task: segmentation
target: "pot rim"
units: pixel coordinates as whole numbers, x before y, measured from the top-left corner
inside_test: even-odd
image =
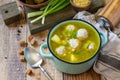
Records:
[[[98,53],[99,55],[99,53],[101,46],[101,40],[102,42],[100,35],[100,34],[96,28],[90,23],[84,20],[78,19],[67,19],[69,20],[65,20],[53,26],[50,30],[48,34],[47,42],[48,44],[48,48],[51,54],[58,59],[63,62],[71,64],[81,64],[89,61],[94,58]],[[81,21],[91,26],[91,28],[92,26],[94,30],[95,29],[98,34],[98,35],[100,39],[100,43],[99,47],[97,51],[94,55],[95,56],[93,56],[90,58],[84,61],[80,62],[73,63],[65,61],[59,58],[54,54],[53,53],[53,52],[50,47],[49,40],[51,31],[59,24],[61,24],[66,21],[73,21],[71,20],[80,21]]]

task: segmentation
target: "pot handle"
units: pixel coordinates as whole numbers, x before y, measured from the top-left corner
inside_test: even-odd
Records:
[[[43,48],[44,50],[47,46],[48,48],[47,43],[46,41],[45,43],[41,44],[40,49],[39,47],[39,51],[40,55],[44,58],[47,58],[52,59],[53,57],[51,53],[44,53]]]
[[[99,33],[101,37],[102,43],[101,42],[101,47],[103,47],[107,44],[108,40],[107,36],[104,32],[100,31],[99,32]]]

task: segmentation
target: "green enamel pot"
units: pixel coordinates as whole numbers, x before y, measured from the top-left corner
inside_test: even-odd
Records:
[[[61,22],[56,25],[53,27],[52,28],[49,32],[47,40],[48,41],[40,45],[39,51],[40,55],[44,58],[47,58],[51,60],[54,66],[57,69],[62,72],[70,74],[79,74],[84,72],[90,69],[93,65],[97,59],[99,54],[102,47],[105,46],[108,41],[106,34],[103,32],[99,32],[94,26],[87,22],[82,20],[68,20]],[[72,63],[67,61],[65,61],[57,57],[54,53],[51,47],[50,46],[50,39],[52,35],[53,32],[59,27],[60,27],[60,25],[67,23],[69,22],[78,22],[79,24],[83,24],[89,26],[87,27],[91,27],[94,31],[95,29],[96,34],[98,35],[99,41],[99,47],[97,51],[92,57],[85,61],[76,63]],[[45,49],[43,48],[45,48],[48,47],[49,51],[50,52],[46,54],[43,50]]]

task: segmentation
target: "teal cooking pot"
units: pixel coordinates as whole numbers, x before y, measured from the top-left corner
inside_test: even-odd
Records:
[[[68,20],[64,21],[54,26],[50,31],[48,35],[47,42],[44,43],[40,45],[40,47],[39,52],[42,57],[45,58],[51,59],[53,64],[59,71],[70,74],[79,74],[84,72],[88,70],[92,67],[94,63],[97,59],[98,56],[100,52],[100,49],[104,46],[105,46],[108,41],[106,34],[103,32],[99,32],[94,26],[87,22],[82,20]],[[77,22],[81,24],[81,23],[88,26],[89,27],[90,27],[96,31],[99,37],[100,43],[99,48],[95,54],[96,55],[94,55],[89,59],[85,61],[77,63],[71,63],[63,60],[59,58],[55,55],[54,56],[54,52],[51,50],[50,45],[50,38],[53,32],[59,27],[61,27],[59,26],[68,22]],[[43,50],[45,49],[43,48],[46,48],[47,46],[50,52],[46,54]]]

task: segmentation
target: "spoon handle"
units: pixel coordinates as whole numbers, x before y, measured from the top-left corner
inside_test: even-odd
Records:
[[[39,66],[39,67],[44,74],[49,80],[53,80],[43,67],[40,65]]]

